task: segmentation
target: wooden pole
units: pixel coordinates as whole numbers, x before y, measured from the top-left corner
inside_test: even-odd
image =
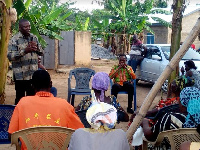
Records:
[[[185,54],[189,48],[192,43],[193,43],[200,31],[200,19],[199,17],[195,25],[189,34],[180,48],[177,52],[173,57],[167,66],[151,89],[144,101],[139,111],[139,112],[134,119],[132,123],[127,131],[127,138],[130,140],[132,136],[141,123],[152,103],[157,93],[160,89],[165,80],[166,80],[171,73],[176,67],[181,59]],[[158,103],[158,100],[155,102]]]

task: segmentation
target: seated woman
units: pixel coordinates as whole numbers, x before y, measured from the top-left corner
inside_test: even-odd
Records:
[[[126,137],[126,133],[121,129],[113,129],[117,120],[117,111],[115,107],[109,104],[102,102],[94,101],[91,105],[87,111],[86,116],[87,120],[91,126],[91,128],[81,128],[75,131],[72,135],[69,145],[69,150],[130,150],[129,144],[127,139]]]
[[[117,110],[117,121],[123,121],[127,122],[129,121],[129,117],[128,115],[120,105],[116,98],[113,96],[105,96],[105,91],[107,91],[110,83],[110,79],[107,73],[103,72],[99,72],[95,74],[92,81],[92,88],[94,91],[96,99],[109,104],[113,105]],[[91,96],[87,96],[83,98],[80,103],[75,109],[78,114],[79,115],[82,110],[83,114],[90,106],[92,102],[91,100]],[[82,115],[83,118],[80,117],[81,120],[83,120],[85,114]]]
[[[193,87],[186,87],[181,91],[180,96],[180,102],[179,100],[180,109],[182,113],[166,113],[162,118],[158,119],[158,120],[154,126],[150,127],[149,126],[149,121],[146,119],[143,120],[143,128],[144,134],[147,140],[154,141],[157,137],[160,131],[169,130],[179,128],[192,128],[197,127],[198,124],[200,124],[200,89]]]
[[[163,112],[166,112],[164,111],[158,111],[161,109],[167,106],[174,105],[172,104],[177,104],[179,103],[179,99],[180,93],[183,88],[187,86],[191,86],[194,85],[194,80],[187,80],[189,79],[182,77],[184,76],[179,76],[181,77],[178,77],[174,80],[171,82],[170,87],[171,87],[170,89],[172,98],[169,98],[160,100],[157,106],[151,110],[148,111],[145,117],[146,118],[151,118],[157,116],[162,116],[164,115]],[[132,122],[134,117],[136,116],[137,112],[135,112],[130,118],[129,127]],[[169,110],[175,112],[180,112],[180,110],[176,108],[178,107],[174,107]],[[154,125],[156,122],[157,117],[154,120],[150,119],[149,122],[152,125]],[[162,114],[158,114],[161,112]],[[172,109],[175,108],[175,110]]]
[[[194,87],[199,88],[200,88],[200,74],[196,69],[198,68],[194,65],[196,64],[191,60],[186,61],[184,62],[185,68],[185,70],[183,66],[182,65],[181,71],[183,76],[185,71],[186,72],[185,75],[186,78],[192,77],[193,78],[195,82]]]

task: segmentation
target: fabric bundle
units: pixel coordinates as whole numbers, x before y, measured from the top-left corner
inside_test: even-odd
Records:
[[[95,129],[99,129],[102,126],[107,130],[114,128],[115,125],[117,120],[117,111],[115,107],[109,104],[102,102],[100,102],[94,101],[91,106],[87,111],[86,114],[86,118],[88,122],[91,126],[91,127]]]

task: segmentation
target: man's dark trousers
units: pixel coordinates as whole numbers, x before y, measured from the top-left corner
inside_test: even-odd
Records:
[[[27,96],[31,96],[35,94],[35,93],[31,84],[31,80],[15,80],[15,86],[16,94],[15,105],[17,105],[17,104],[22,97]]]
[[[113,85],[111,90],[111,94],[115,96],[117,99],[117,96],[118,92],[123,91],[129,92],[128,93],[128,108],[132,108],[133,97],[134,91],[134,87],[132,83],[127,81],[123,83],[123,86],[122,86],[116,83],[114,84]]]

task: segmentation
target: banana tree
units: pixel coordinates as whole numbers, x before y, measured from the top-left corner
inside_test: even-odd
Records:
[[[112,30],[113,29],[114,29],[119,33],[124,35],[121,38],[122,48],[120,49],[123,49],[122,53],[124,53],[130,50],[126,49],[130,47],[126,45],[130,45],[130,37],[129,35],[135,33],[139,33],[145,29],[152,31],[149,27],[147,22],[148,18],[146,14],[149,14],[151,9],[152,9],[153,4],[153,0],[145,0],[145,2],[144,3],[140,3],[138,0],[133,6],[132,2],[134,1],[130,0],[110,0],[112,1],[108,1],[107,9],[111,10],[116,17],[112,22],[110,26]],[[125,34],[129,34],[128,35],[128,39],[126,38]]]
[[[148,21],[148,14],[155,13],[155,10],[152,10],[153,4],[154,4],[154,0],[145,0],[143,4],[138,0],[103,0],[104,4],[105,11],[107,11],[111,14],[107,15],[102,15],[102,18],[107,17],[111,20],[112,20],[110,24],[109,25],[109,30],[107,31],[115,31],[115,33],[121,34],[121,41],[118,43],[121,43],[121,47],[120,50],[123,49],[123,54],[125,51],[129,51],[130,45],[130,35],[136,33],[141,33],[145,29],[152,33],[153,33],[153,31],[150,27],[151,24]],[[170,24],[163,20],[157,17],[152,17],[153,20],[155,20],[164,25],[170,27]],[[156,13],[170,13],[168,12],[164,12],[158,9],[157,8]],[[93,2],[98,2],[98,0],[94,0]],[[135,2],[134,4],[132,3]]]
[[[8,64],[7,55],[8,44],[10,36],[10,32],[11,22],[17,21],[16,20],[16,12],[12,7],[11,9],[12,4],[12,0],[8,0],[4,1],[5,0],[0,0],[0,10],[2,23],[0,26],[1,35],[0,38],[1,38],[0,41],[0,77],[0,104],[2,104],[5,100],[5,87]]]
[[[60,5],[59,5],[54,2],[52,3],[51,8],[48,4],[47,1],[41,1],[43,2],[37,1],[38,2],[32,4],[32,0],[27,0],[24,4],[22,0],[16,0],[14,7],[16,8],[18,15],[18,19],[23,18],[24,18],[30,21],[31,25],[31,32],[37,36],[39,40],[39,41],[42,45],[44,48],[46,46],[46,42],[44,40],[40,35],[45,35],[50,37],[51,38],[60,40],[63,39],[60,35],[61,30],[62,31],[67,31],[72,29],[72,23],[67,21],[66,18],[71,15],[71,13],[68,9],[69,4],[67,3]]]

